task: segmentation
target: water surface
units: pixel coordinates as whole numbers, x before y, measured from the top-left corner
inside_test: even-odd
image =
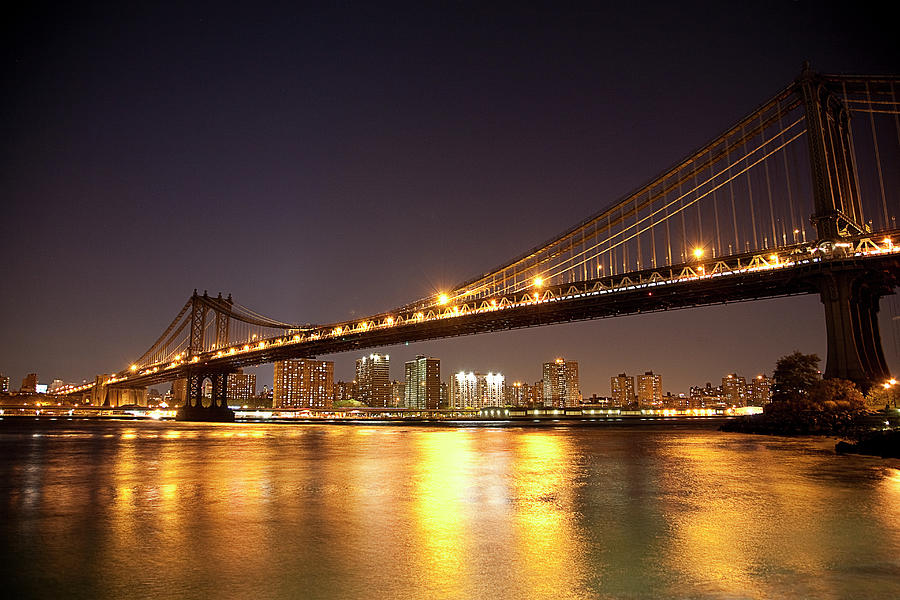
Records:
[[[316,425],[199,424],[9,419],[0,420],[0,562],[16,597],[152,598],[660,598],[900,598],[900,461],[834,455],[824,441],[724,434],[711,429],[659,427],[459,428]]]

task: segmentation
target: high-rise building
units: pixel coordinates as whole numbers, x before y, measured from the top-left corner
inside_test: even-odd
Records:
[[[527,405],[529,406],[536,407],[543,406],[543,380],[538,380],[532,385],[528,391],[527,400]]]
[[[0,393],[9,393],[9,381],[10,381],[9,377],[4,375],[0,374]]]
[[[642,375],[638,375],[637,388],[637,398],[638,402],[641,407],[658,407],[662,406],[663,400],[662,379],[660,374],[655,374],[651,371],[647,371]]]
[[[505,402],[505,377],[499,373],[491,373],[485,374],[477,372],[461,372],[451,376],[450,397],[453,408],[480,408],[488,406],[503,406]]]
[[[20,392],[25,393],[36,393],[38,384],[38,376],[34,373],[29,373],[23,380],[20,388]]]
[[[356,398],[356,383],[355,380],[350,382],[339,381],[334,383],[334,402],[335,404],[347,402]]]
[[[450,400],[449,387],[446,382],[440,382],[440,408],[450,408]]]
[[[452,408],[456,409],[471,408],[479,408],[478,394],[477,375],[473,372],[466,373],[461,371],[452,375],[450,381],[450,399]]]
[[[313,408],[327,408],[332,406],[333,396],[333,362],[308,359],[292,359],[274,362],[274,384],[273,407],[278,408],[296,407]]]
[[[526,383],[519,381],[506,385],[506,405],[517,407],[522,407],[527,405],[530,392],[530,386]]]
[[[750,380],[748,384],[748,392],[747,405],[752,406],[763,406],[771,401],[771,388],[774,381],[762,374]]]
[[[172,403],[169,406],[184,406],[187,395],[187,380],[184,378],[173,380],[170,390]]]
[[[557,358],[554,362],[544,363],[542,372],[543,378],[543,402],[544,406],[563,407],[580,405],[580,398],[578,374],[578,363],[574,361],[566,361],[562,358]]]
[[[391,390],[390,379],[390,355],[371,354],[360,358],[356,362],[357,401],[358,400],[370,407],[390,407]]]
[[[391,407],[402,407],[406,406],[405,401],[406,403],[406,383],[395,380],[391,382]]]
[[[708,381],[704,387],[700,386],[691,386],[690,393],[689,408],[705,408],[721,406],[725,404],[726,400],[722,392],[721,386],[713,387]]]
[[[256,396],[256,374],[246,374],[240,369],[235,373],[229,374],[227,380],[227,400],[236,404],[244,404]]]
[[[733,373],[722,378],[722,393],[725,398],[726,403],[732,406],[741,407],[747,405],[747,383],[745,378]]]
[[[628,406],[635,403],[634,376],[628,376],[624,373],[621,373],[610,379],[611,391],[611,396],[613,400],[613,405],[621,407]]]
[[[405,387],[405,406],[412,409],[438,409],[440,404],[440,360],[419,355],[413,360],[405,363],[406,382]]]
[[[505,406],[505,377],[499,373],[489,373],[486,375],[481,375],[479,378],[478,394],[481,401],[481,407],[490,406]]]

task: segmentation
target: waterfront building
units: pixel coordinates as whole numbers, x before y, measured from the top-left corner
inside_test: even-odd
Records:
[[[274,362],[273,408],[299,407],[308,408],[326,408],[331,407],[334,393],[333,388],[333,362],[308,359],[293,359]]]
[[[36,373],[29,373],[23,380],[20,389],[20,393],[36,393],[38,388],[38,378]]]
[[[761,374],[749,381],[748,386],[748,390],[747,405],[752,406],[763,406],[771,402],[771,388],[774,383],[772,379]]]
[[[733,373],[722,378],[722,394],[727,405],[742,407],[747,404],[747,383],[745,378]]]
[[[525,407],[528,403],[528,396],[530,392],[530,386],[526,383],[520,381],[516,381],[506,386],[506,404],[515,407]]]
[[[46,392],[53,394],[67,386],[61,379],[55,378],[49,385]]]
[[[543,406],[543,380],[538,380],[532,385],[528,391],[527,400],[527,405],[533,407],[538,407]]]
[[[334,403],[343,403],[355,399],[356,395],[356,380],[348,382],[340,381],[334,383]]]
[[[390,407],[391,390],[389,373],[390,369],[390,355],[382,355],[374,353],[367,356],[362,357],[356,361],[356,371],[357,395],[355,399],[370,407]]]
[[[9,393],[9,385],[10,377],[0,374],[0,393]]]
[[[600,397],[593,393],[591,397],[582,399],[582,406],[585,407],[607,409],[613,407],[613,399],[609,397]]]
[[[236,404],[241,405],[245,404],[256,396],[256,374],[244,374],[241,368],[237,372],[229,374],[227,380],[227,400]]]
[[[661,375],[652,373],[654,371],[648,371],[638,377],[637,386],[637,399],[640,406],[653,408],[662,406],[663,400],[662,380]]]
[[[625,373],[621,373],[610,379],[611,397],[612,397],[614,406],[623,407],[635,404],[634,376],[629,376]]]
[[[402,407],[406,406],[405,393],[406,383],[394,380],[391,384],[391,406],[396,407]]]
[[[405,406],[411,409],[438,409],[440,404],[440,360],[435,358],[427,358],[420,354],[413,360],[405,363],[406,384],[405,389]]]
[[[711,383],[707,382],[705,387],[693,386],[690,389],[689,408],[708,408],[725,406],[726,399],[720,386],[715,387],[711,386]]]
[[[468,373],[461,371],[452,375],[450,381],[450,395],[451,405],[453,409],[474,408],[479,408],[478,395],[477,375],[473,372]]]
[[[450,408],[450,400],[449,387],[446,382],[440,382],[440,408]]]
[[[479,378],[479,387],[478,392],[481,402],[480,408],[488,406],[504,406],[505,402],[505,377],[499,373],[489,373]]]
[[[187,395],[187,380],[184,378],[173,380],[170,388],[171,398],[170,406],[184,406]]]
[[[574,361],[568,361],[558,357],[555,361],[543,364],[542,374],[543,378],[543,405],[562,408],[580,405],[580,398],[578,374],[578,363]]]
[[[493,373],[467,372],[462,371],[451,376],[450,397],[452,407],[456,409],[469,408],[481,408],[489,406],[503,406],[505,402],[505,377],[499,373]]]

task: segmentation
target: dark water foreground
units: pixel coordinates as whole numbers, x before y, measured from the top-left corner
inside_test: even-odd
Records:
[[[730,434],[697,427],[495,428],[446,428],[67,421],[0,420],[0,553],[6,597],[159,598],[878,598],[900,597],[900,461],[832,453],[833,441]]]

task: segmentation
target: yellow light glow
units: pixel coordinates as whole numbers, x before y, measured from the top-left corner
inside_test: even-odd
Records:
[[[697,247],[699,248],[694,248],[693,253],[694,257],[698,259],[702,257],[704,253],[704,249]]]
[[[438,298],[439,303],[442,305],[446,304],[449,302],[449,298],[447,294],[443,293],[441,293]]]
[[[132,372],[136,371],[138,367],[137,366],[136,364],[132,364],[130,367],[130,369]]]
[[[534,280],[534,286],[536,287],[540,287],[542,286],[544,282],[543,278],[539,277],[535,277]]]

